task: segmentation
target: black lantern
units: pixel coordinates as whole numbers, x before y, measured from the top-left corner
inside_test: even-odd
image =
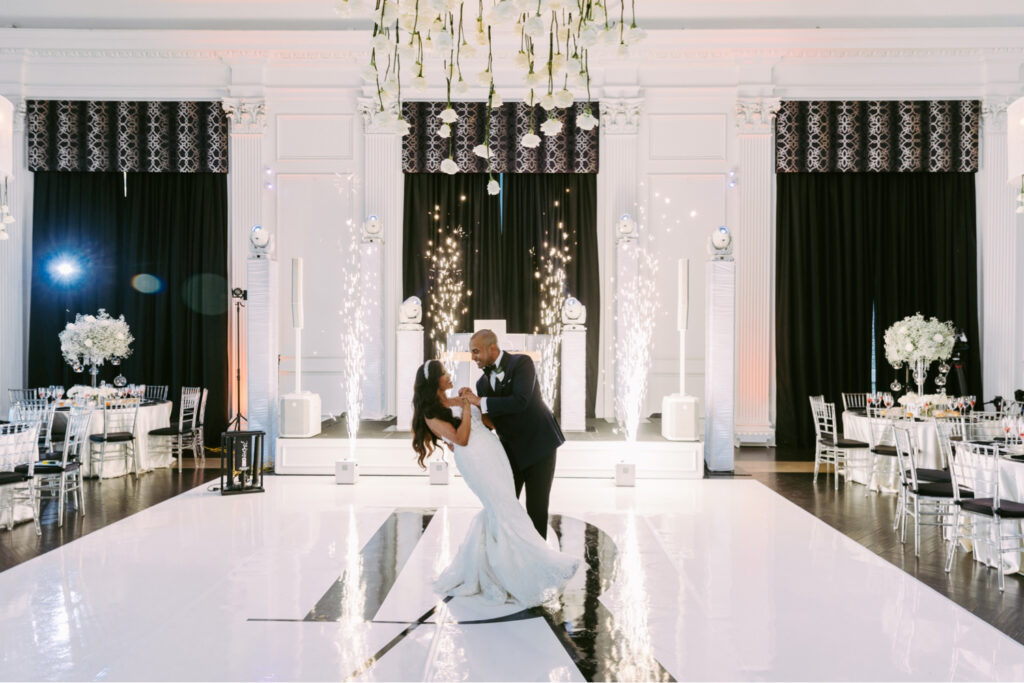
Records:
[[[265,433],[261,431],[230,431],[222,433],[221,468],[220,486],[222,495],[241,493],[264,492],[263,483],[262,458]]]

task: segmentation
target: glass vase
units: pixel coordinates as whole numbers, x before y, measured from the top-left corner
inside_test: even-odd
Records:
[[[918,359],[914,361],[913,370],[913,374],[915,382],[917,385],[917,394],[920,396],[924,394],[924,384],[927,377],[930,362],[923,359]]]
[[[91,376],[91,384],[93,388],[97,387],[97,377],[99,373],[99,369],[96,364],[92,364],[89,371]]]

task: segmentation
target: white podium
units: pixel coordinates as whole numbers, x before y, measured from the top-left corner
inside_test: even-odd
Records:
[[[730,260],[717,260],[706,263],[706,342],[705,407],[706,411],[705,432],[705,460],[709,470],[720,472],[732,471],[734,467],[734,411],[735,389],[735,262]]]
[[[586,327],[579,326],[573,329],[563,328],[562,335],[560,370],[560,426],[563,431],[586,431]]]
[[[412,406],[413,390],[415,375],[424,362],[423,351],[423,344],[424,332],[422,326],[404,325],[397,331],[396,366],[396,431],[410,431],[413,410]]]

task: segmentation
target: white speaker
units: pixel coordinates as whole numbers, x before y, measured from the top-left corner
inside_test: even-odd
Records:
[[[629,463],[617,463],[615,470],[615,482],[616,486],[625,487],[634,487],[636,478],[636,469],[635,464]]]
[[[293,328],[298,329],[303,329],[303,294],[302,290],[303,270],[303,263],[302,258],[292,258],[292,297],[291,301]]]
[[[688,328],[688,259],[680,259],[678,263],[678,296],[677,319],[677,330],[684,333]]]
[[[686,395],[685,384],[686,331],[688,326],[688,259],[680,259],[678,263],[678,291],[677,328],[680,336],[679,357],[679,393],[665,396],[662,401],[662,438],[673,441],[699,441],[699,417],[697,412],[698,402],[695,397]]]
[[[354,461],[336,461],[335,474],[336,484],[343,485],[350,485],[355,484],[359,481],[358,467],[358,463]]]
[[[321,430],[321,400],[319,395],[307,392],[298,394],[283,394],[280,399],[280,436],[284,438],[307,438],[319,434]]]
[[[449,466],[447,462],[440,460],[435,460],[428,463],[429,480],[431,485],[449,485]]]

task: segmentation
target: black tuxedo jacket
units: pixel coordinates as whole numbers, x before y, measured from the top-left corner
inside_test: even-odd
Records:
[[[490,379],[486,373],[477,381],[477,396],[487,399],[487,414],[492,421],[514,469],[521,471],[553,455],[565,439],[551,411],[543,401],[537,379],[534,365],[530,356],[504,353],[499,368],[505,373],[492,390]]]

